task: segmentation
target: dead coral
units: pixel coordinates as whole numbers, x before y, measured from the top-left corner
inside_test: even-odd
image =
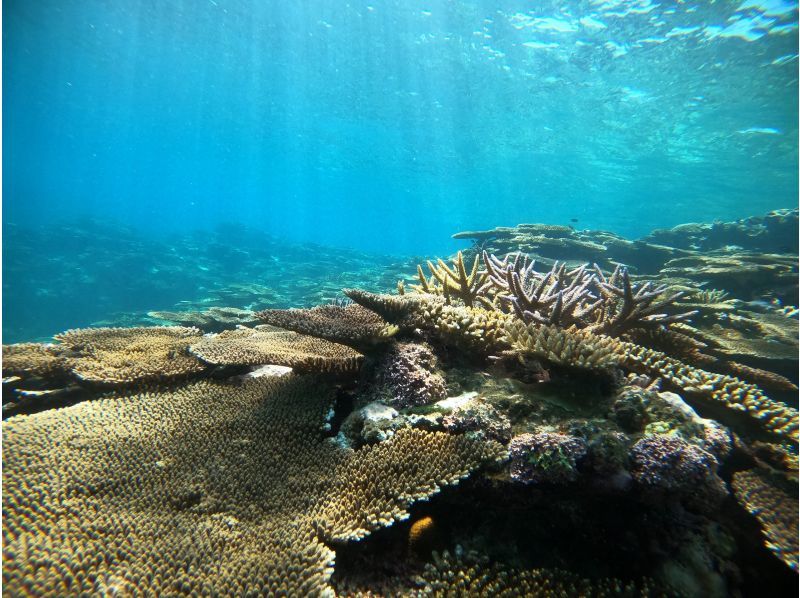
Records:
[[[358,372],[364,356],[348,346],[293,332],[256,330],[248,328],[240,328],[213,335],[207,335],[190,347],[190,352],[207,363],[217,365],[248,365],[273,364],[291,367],[299,372],[311,372],[344,374]]]
[[[116,397],[5,421],[3,433],[3,483],[4,593],[43,595],[133,593],[219,595],[333,595],[329,584],[335,554],[321,542],[359,538],[408,515],[408,506],[467,476],[476,467],[503,454],[501,447],[447,434],[408,430],[375,447],[352,451],[322,437],[333,396],[333,390],[313,378],[256,378],[241,384],[200,382],[169,392]]]
[[[188,352],[189,345],[200,338],[200,331],[194,328],[176,327],[141,327],[137,328],[91,328],[70,330],[53,337],[63,345],[66,363],[74,375],[83,381],[104,384],[129,384],[170,379],[195,374],[204,370],[205,366]]]
[[[798,569],[798,532],[796,491],[791,495],[771,483],[766,475],[758,470],[750,470],[735,473],[731,484],[737,501],[753,515],[757,518],[761,525],[766,545],[778,558],[795,571]]]
[[[308,309],[271,309],[257,312],[256,316],[263,322],[299,333],[306,334],[350,346],[360,351],[368,350],[387,341],[399,331],[396,326],[385,321],[380,315],[358,304],[346,305],[323,305]]]

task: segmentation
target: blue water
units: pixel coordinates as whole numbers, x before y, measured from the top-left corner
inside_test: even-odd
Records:
[[[656,2],[649,0],[570,2],[316,2],[196,0],[3,0],[3,223],[24,229],[50,226],[85,217],[127,227],[147,238],[213,229],[221,223],[239,223],[294,242],[310,241],[382,254],[446,254],[463,245],[449,239],[453,232],[526,222],[577,223],[579,227],[608,229],[630,237],[688,221],[730,220],[797,204],[798,4],[783,0],[727,2]],[[36,255],[4,242],[4,266],[20,273],[41,260],[70,260],[70,249],[51,246]],[[4,289],[20,305],[22,280],[6,275]],[[16,316],[6,301],[5,321]]]

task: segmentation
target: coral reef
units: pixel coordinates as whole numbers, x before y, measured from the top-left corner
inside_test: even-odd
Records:
[[[341,448],[322,437],[334,393],[311,377],[254,378],[242,384],[199,382],[168,392],[114,397],[5,421],[3,431],[4,591],[12,594],[153,593],[329,595],[334,552],[322,542],[358,539],[407,515],[409,505],[461,480],[481,464],[503,454],[498,446],[447,434],[405,429],[384,443],[356,451]]]
[[[10,594],[77,594],[104,593],[344,595],[783,595],[796,585],[798,460],[796,267],[763,231],[786,231],[798,216],[791,211],[749,221],[688,226],[684,232],[695,241],[667,246],[683,230],[658,231],[648,240],[628,241],[609,233],[537,224],[470,234],[477,246],[448,260],[427,261],[430,278],[418,266],[418,285],[387,270],[380,277],[383,288],[397,287],[393,295],[347,287],[347,299],[331,302],[330,282],[357,282],[352,276],[335,274],[337,255],[305,264],[314,278],[295,276],[293,292],[324,304],[308,309],[267,309],[253,314],[254,303],[286,308],[284,287],[223,281],[206,289],[207,300],[177,304],[182,313],[152,312],[195,327],[108,328],[67,331],[51,343],[4,346],[4,407],[4,425],[4,582]],[[273,261],[282,278],[302,271]],[[733,280],[739,259],[746,283]],[[425,258],[394,265],[410,270]]]
[[[333,373],[344,374],[357,372],[363,360],[363,355],[348,346],[293,332],[241,328],[205,336],[189,348],[190,353],[207,363],[215,365],[250,365],[269,364],[284,365],[292,368],[299,372]]]

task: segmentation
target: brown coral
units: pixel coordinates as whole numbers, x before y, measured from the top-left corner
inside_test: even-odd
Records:
[[[66,363],[76,377],[84,381],[105,384],[127,384],[168,379],[195,374],[205,369],[204,365],[188,353],[189,345],[200,338],[200,331],[194,328],[174,327],[140,327],[136,328],[91,328],[70,330],[54,336],[65,349]]]
[[[310,309],[270,309],[258,312],[255,315],[263,322],[286,329],[350,346],[363,352],[389,340],[398,330],[397,326],[388,323],[380,315],[358,304],[338,305],[320,305]]]
[[[499,446],[441,434],[409,430],[376,447],[355,451],[341,448],[322,434],[334,395],[333,389],[312,378],[291,377],[250,379],[240,384],[203,381],[169,392],[124,396],[86,402],[69,408],[13,418],[3,423],[3,483],[4,593],[41,595],[129,593],[220,595],[329,595],[334,553],[318,537],[324,531],[326,540],[361,537],[406,515],[409,504],[461,479],[482,462],[503,454]]]
[[[731,484],[738,502],[759,520],[766,540],[765,544],[776,556],[794,570],[798,570],[798,539],[796,491],[793,497],[771,483],[766,475],[756,470],[749,470],[735,473]]]
[[[207,363],[217,365],[247,365],[270,364],[289,366],[300,372],[339,373],[353,373],[358,371],[363,360],[363,355],[350,347],[321,339],[293,332],[256,330],[247,328],[241,328],[203,337],[190,347],[190,352]]]

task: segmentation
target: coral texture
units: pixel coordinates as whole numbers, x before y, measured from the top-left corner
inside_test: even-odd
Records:
[[[648,579],[637,583],[627,583],[614,579],[589,580],[558,569],[521,569],[509,568],[471,554],[458,557],[443,553],[427,566],[420,580],[422,587],[418,596],[486,596],[499,597],[534,596],[544,598],[587,596],[602,598],[616,596],[636,597],[661,595]]]

